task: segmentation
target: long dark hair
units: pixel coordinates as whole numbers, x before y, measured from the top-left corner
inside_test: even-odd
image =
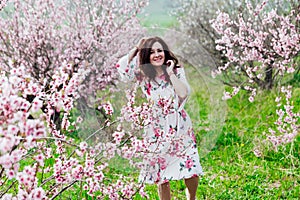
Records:
[[[139,58],[139,62],[140,68],[145,76],[151,81],[152,80],[156,82],[155,79],[157,73],[154,67],[150,62],[150,59],[151,49],[154,43],[157,42],[161,44],[165,55],[165,59],[162,68],[167,81],[170,82],[170,78],[167,73],[166,71],[167,63],[165,63],[169,60],[173,60],[174,64],[174,66],[178,66],[178,60],[175,56],[169,49],[168,45],[159,37],[151,37],[146,40],[140,50]],[[176,73],[175,69],[173,73]]]

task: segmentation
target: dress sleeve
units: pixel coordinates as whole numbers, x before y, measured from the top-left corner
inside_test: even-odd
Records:
[[[179,101],[179,110],[183,109],[184,106],[187,100],[189,95],[190,95],[191,91],[191,89],[189,83],[187,81],[185,74],[184,68],[180,67],[182,68],[177,68],[177,73],[176,75],[180,81],[181,81],[186,85],[188,92],[187,96]]]
[[[127,54],[120,59],[116,65],[117,70],[120,75],[120,80],[124,82],[133,81],[135,77],[135,75],[137,68],[138,65],[137,60],[137,56],[136,56],[132,59],[130,63],[128,63],[129,59]]]
[[[180,67],[182,68],[177,68],[177,73],[176,75],[180,81],[181,80],[187,87],[188,91],[188,95],[190,95],[191,91],[191,89],[189,83],[187,81],[185,73],[184,68]]]

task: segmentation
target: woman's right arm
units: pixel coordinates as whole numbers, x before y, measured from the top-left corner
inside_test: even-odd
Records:
[[[143,45],[147,38],[144,38],[140,39],[137,45],[133,49],[129,51],[129,53],[121,58],[118,62],[116,66],[121,78],[121,81],[127,82],[129,81],[133,81],[135,77],[135,74],[138,69],[138,65],[139,65],[138,61],[138,57],[139,49],[140,49],[144,46]]]
[[[137,68],[138,63],[137,62],[137,55],[133,56],[133,52],[137,49],[132,49],[129,53],[124,56],[117,62],[116,67],[120,76],[120,80],[124,82],[133,81],[135,77],[135,72]]]

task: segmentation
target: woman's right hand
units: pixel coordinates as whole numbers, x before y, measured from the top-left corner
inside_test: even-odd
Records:
[[[129,53],[129,62],[136,56],[139,51],[143,46],[145,41],[149,38],[146,37],[144,37],[140,39],[138,43]]]
[[[143,46],[145,41],[149,38],[146,37],[144,37],[140,39],[136,47],[140,50]]]

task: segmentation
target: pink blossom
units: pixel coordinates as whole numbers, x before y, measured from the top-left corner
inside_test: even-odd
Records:
[[[112,136],[113,136],[116,143],[119,144],[120,144],[120,143],[122,139],[125,134],[123,131],[119,132],[120,131],[115,131],[117,132],[114,132]]]
[[[255,149],[253,152],[256,157],[261,157],[262,155],[263,154],[259,151],[261,150]]]
[[[43,102],[39,99],[36,98],[32,103],[32,109],[31,107],[32,111],[32,112],[36,112],[37,111],[43,106]]]
[[[80,150],[85,151],[87,149],[88,145],[86,142],[81,142],[79,146],[80,148]]]
[[[39,188],[35,188],[34,191],[33,189],[29,196],[33,199],[38,200],[42,200],[46,198],[46,194],[44,190],[40,187]]]
[[[76,121],[78,124],[82,122],[83,120],[83,118],[79,116],[80,117],[77,117]]]
[[[281,97],[276,97],[275,102],[280,102],[281,101]]]
[[[293,87],[289,86],[287,87],[283,87],[281,88],[281,92],[285,95],[285,99],[280,98],[282,97],[277,97],[275,101],[277,102],[281,100],[284,105],[282,110],[282,108],[276,110],[276,113],[278,117],[276,121],[274,123],[276,126],[276,130],[269,128],[269,133],[272,135],[267,135],[267,140],[271,142],[272,143],[275,150],[277,150],[278,146],[280,146],[284,144],[292,142],[296,137],[298,132],[299,126],[297,123],[299,117],[299,113],[294,113],[293,108],[294,107],[290,105],[291,92],[292,88]]]
[[[247,99],[251,102],[255,101],[254,100],[253,96],[251,96]]]
[[[224,92],[224,94],[222,98],[223,100],[227,100],[232,98],[232,97],[229,92]]]
[[[5,194],[2,196],[2,200],[14,200],[17,198],[13,198],[12,194]]]
[[[6,170],[6,172],[8,179],[16,178],[15,177],[16,175],[14,170]]]
[[[108,115],[112,115],[113,113],[113,108],[110,102],[108,101],[107,103],[103,104],[102,105],[103,109],[104,108],[106,114]]]
[[[39,165],[44,166],[44,162],[45,156],[41,153],[38,155],[37,155],[34,157],[35,159],[39,164]]]

